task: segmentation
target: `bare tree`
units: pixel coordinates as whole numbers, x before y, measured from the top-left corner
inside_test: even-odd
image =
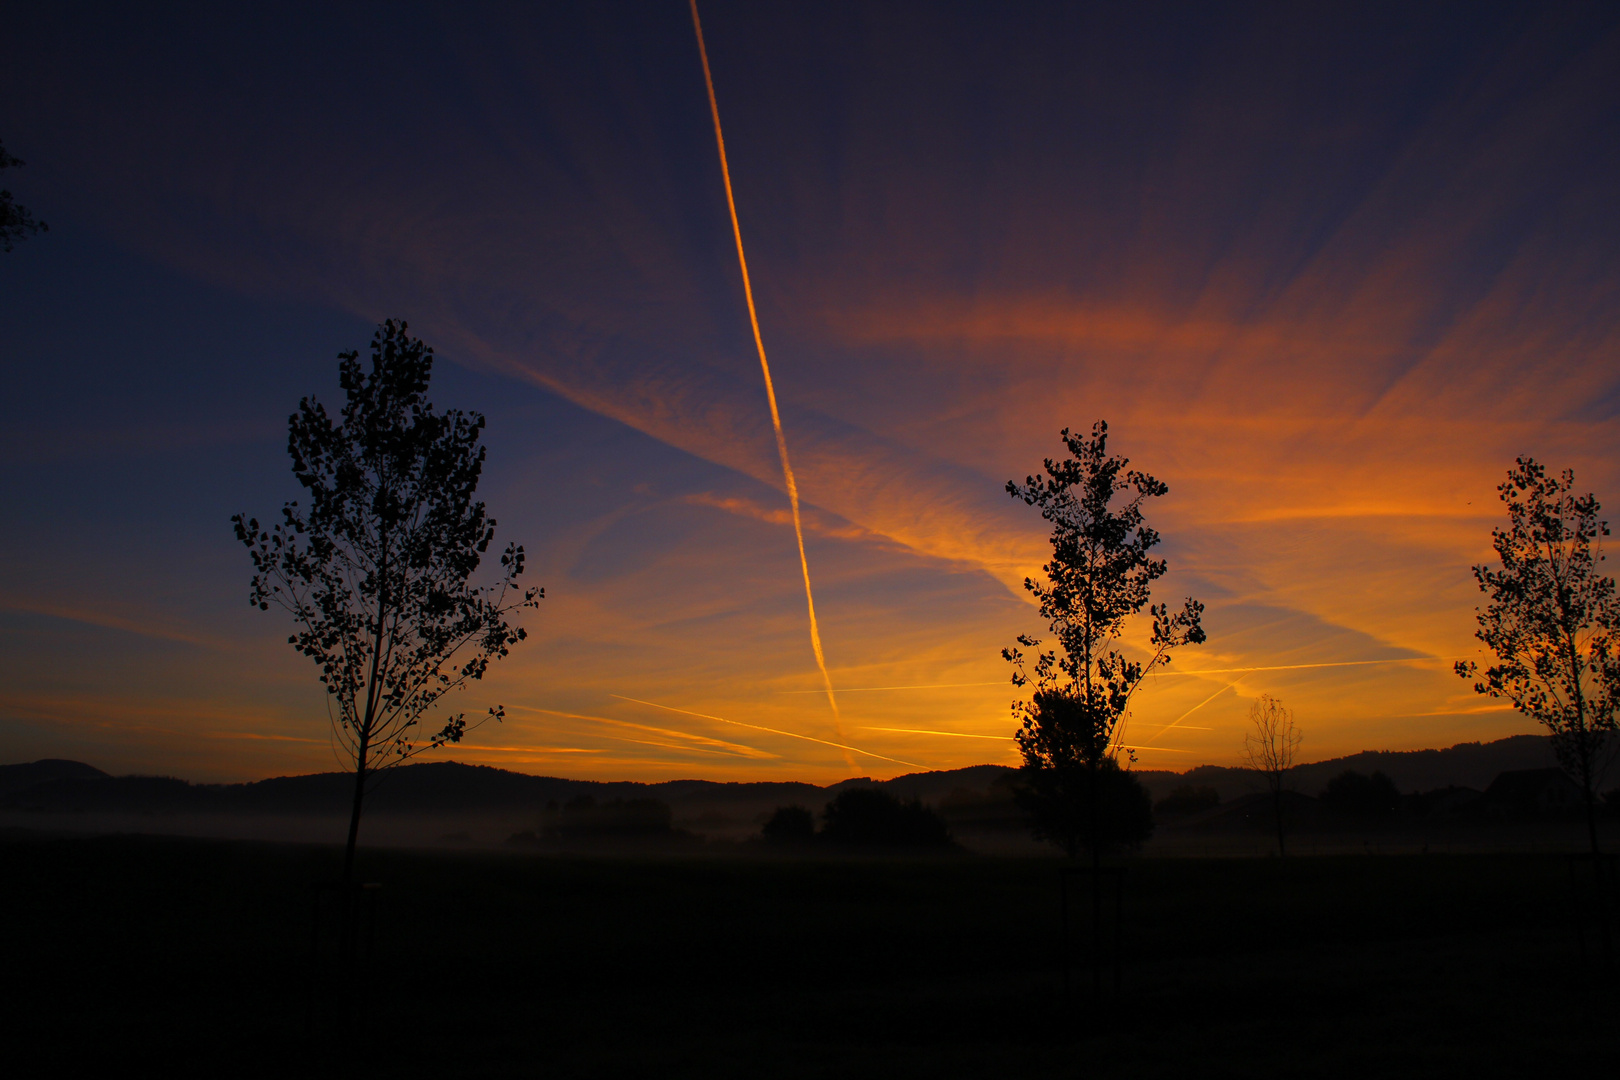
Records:
[[[1254,730],[1246,734],[1244,740],[1244,759],[1248,767],[1262,774],[1272,798],[1280,857],[1285,855],[1285,820],[1283,794],[1286,775],[1295,763],[1302,736],[1295,724],[1293,714],[1279,699],[1269,695],[1263,695],[1250,707],[1249,718]]]

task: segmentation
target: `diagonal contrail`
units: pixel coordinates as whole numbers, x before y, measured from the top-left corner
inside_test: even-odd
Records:
[[[991,686],[1004,686],[1009,684],[1007,678],[991,682],[951,683],[921,684],[897,686],[865,687],[845,687],[840,692],[845,694],[859,692],[888,691]],[[779,694],[811,694],[822,692],[815,690],[780,690],[775,692]]]
[[[751,327],[760,362],[784,478],[790,503],[806,595],[811,643],[832,713],[835,733],[841,742],[844,738],[838,704],[825,660],[815,610],[802,529],[798,492],[789,457],[772,378],[762,340],[734,199],[717,102],[696,2],[689,0],[711,111],[730,218],[732,224]],[[848,766],[855,768],[855,760],[847,748],[842,752]]]
[[[1231,683],[1223,686],[1175,719],[1161,728],[1159,732],[1152,736],[1150,743],[1137,747],[1139,749],[1167,749],[1150,746],[1151,740],[1156,740],[1173,728],[1177,727],[1185,719],[1227,691],[1236,687],[1238,683]]]
[[[1230,669],[1165,670],[1152,673],[1157,678],[1168,676],[1196,676],[1214,674],[1239,673],[1359,666],[1438,662],[1467,658],[1466,656],[1440,657],[1419,656],[1388,659],[1336,662],[1325,662],[1229,668]]]
[[[786,731],[729,719],[616,694],[611,694],[615,698],[664,710],[734,725],[838,748],[847,754],[854,753],[919,769],[927,769],[927,766],[878,754],[855,747]]]

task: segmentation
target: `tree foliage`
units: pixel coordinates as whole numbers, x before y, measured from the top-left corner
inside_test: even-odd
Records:
[[[15,243],[34,233],[50,231],[47,224],[34,218],[28,208],[15,202],[11,191],[0,189],[0,251],[11,252]],[[0,171],[24,165],[24,161],[10,155],[0,142]]]
[[[1601,538],[1610,534],[1593,494],[1575,495],[1572,470],[1553,477],[1535,460],[1521,456],[1497,490],[1510,518],[1506,529],[1493,529],[1492,541],[1500,566],[1475,565],[1473,575],[1489,603],[1477,613],[1476,636],[1498,659],[1482,671],[1475,662],[1457,662],[1456,674],[1473,681],[1477,693],[1505,700],[1546,727],[1561,765],[1583,787],[1592,851],[1598,851],[1595,796],[1615,740],[1617,708],[1620,704],[1620,648],[1616,648],[1620,617],[1613,578],[1600,573]]]
[[[1363,823],[1383,823],[1393,820],[1400,812],[1401,800],[1400,793],[1392,780],[1381,771],[1375,771],[1370,776],[1351,770],[1346,770],[1331,779],[1319,797],[1322,810],[1331,817]]]
[[[1152,801],[1149,792],[1133,772],[1120,767],[1115,759],[1105,756],[1093,764],[1024,768],[1015,798],[1032,817],[1034,838],[1054,843],[1073,859],[1085,850],[1095,857],[1137,848],[1151,837],[1154,827]]]
[[[474,497],[487,451],[478,443],[485,421],[478,413],[436,412],[427,398],[433,351],[408,335],[406,323],[389,320],[373,336],[369,369],[356,351],[340,354],[340,383],[347,400],[336,419],[314,398],[304,398],[288,422],[293,473],[308,495],[308,504],[286,503],[281,521],[266,528],[253,518],[233,517],[237,539],[249,548],[254,566],[249,602],[264,611],[274,604],[291,614],[297,628],[288,643],[320,667],[337,743],[357,776],[345,869],[350,867],[367,777],[427,749],[460,741],[468,728],[465,712],[448,716],[433,734],[423,735],[422,722],[446,694],[484,676],[492,659],[503,657],[526,633],[507,621],[515,609],[537,606],[544,590],[517,587],[524,568],[524,548],[510,543],[500,556],[500,574],[490,586],[469,585],[494,537],[496,523]],[[495,705],[486,718],[500,719],[504,711]]]
[[[1061,436],[1070,455],[1064,460],[1046,459],[1043,474],[1006,484],[1009,495],[1037,508],[1051,525],[1052,558],[1044,565],[1045,582],[1025,581],[1053,635],[1053,647],[1041,650],[1042,640],[1025,634],[1001,655],[1014,666],[1013,682],[1018,688],[1034,685],[1030,698],[1013,702],[1025,780],[1023,800],[1031,810],[1041,833],[1072,852],[1082,845],[1094,851],[1130,840],[1130,830],[1114,838],[1103,832],[1102,814],[1068,802],[1079,797],[1089,806],[1112,790],[1101,776],[1079,777],[1116,767],[1131,698],[1151,671],[1170,662],[1172,649],[1206,640],[1201,624],[1203,605],[1188,597],[1180,609],[1150,604],[1152,584],[1167,572],[1167,561],[1151,555],[1161,536],[1144,522],[1146,501],[1167,494],[1168,486],[1107,451],[1107,423],[1097,421],[1089,437],[1063,429]],[[1152,621],[1146,658],[1131,659],[1117,645],[1129,620],[1147,607]],[[1098,819],[1085,827],[1079,823],[1088,816]],[[1031,664],[1024,650],[1035,650]]]
[[[811,811],[803,806],[791,805],[777,808],[762,829],[762,838],[769,843],[779,845],[801,845],[810,843],[815,837],[815,819]]]
[[[876,787],[852,787],[844,790],[824,808],[821,835],[824,841],[838,846],[876,848],[942,848],[952,846],[948,826],[942,817],[916,799],[902,801]]]

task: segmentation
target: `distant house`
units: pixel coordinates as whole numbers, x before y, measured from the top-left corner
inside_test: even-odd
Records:
[[[1582,789],[1559,768],[1542,768],[1502,772],[1494,779],[1485,792],[1485,800],[1494,808],[1525,816],[1557,814],[1580,809],[1584,803]]]

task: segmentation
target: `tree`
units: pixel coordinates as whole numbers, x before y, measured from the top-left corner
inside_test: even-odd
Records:
[[[949,848],[952,843],[947,825],[943,818],[916,799],[902,801],[876,787],[857,786],[845,789],[824,808],[821,838],[838,846],[877,848]]]
[[[1509,528],[1492,530],[1492,542],[1501,566],[1475,565],[1472,573],[1489,602],[1477,615],[1476,637],[1496,655],[1498,662],[1481,671],[1474,661],[1456,663],[1457,675],[1474,681],[1475,692],[1504,700],[1547,727],[1560,764],[1582,788],[1592,854],[1598,854],[1596,793],[1614,743],[1617,707],[1620,703],[1620,656],[1615,638],[1620,622],[1614,578],[1598,574],[1602,537],[1609,535],[1608,523],[1599,519],[1600,505],[1592,494],[1576,495],[1571,469],[1554,478],[1532,458],[1520,457],[1497,491],[1508,512]]]
[[[36,220],[27,208],[14,202],[10,190],[0,190],[0,251],[11,252],[16,242],[26,238],[30,233],[49,232],[49,227],[45,222]],[[23,166],[25,162],[8,154],[0,142],[0,171],[14,167]]]
[[[336,421],[315,398],[304,398],[289,420],[289,449],[294,474],[309,496],[309,507],[285,503],[281,521],[267,529],[240,514],[232,518],[237,539],[249,548],[254,566],[249,602],[264,611],[274,603],[291,614],[298,628],[288,642],[320,667],[336,744],[355,773],[343,872],[344,885],[350,884],[362,807],[370,778],[428,749],[460,741],[468,729],[465,712],[449,716],[436,733],[423,738],[420,724],[446,694],[484,676],[490,663],[527,635],[507,621],[514,610],[538,606],[543,590],[516,587],[524,568],[524,548],[510,543],[500,557],[500,576],[491,586],[468,584],[493,539],[496,523],[474,497],[487,451],[478,442],[485,423],[480,413],[436,412],[427,398],[433,351],[407,334],[407,324],[389,320],[373,336],[369,371],[354,351],[339,354],[340,384],[348,399]],[[502,719],[503,707],[494,705],[484,719]]]
[[[809,809],[796,805],[778,807],[762,828],[762,838],[769,843],[779,845],[803,845],[813,841],[815,834],[815,823],[813,814]]]
[[[1014,667],[1013,682],[1020,689],[1034,682],[1031,699],[1012,702],[1020,728],[1015,736],[1023,759],[1021,800],[1036,820],[1037,834],[1058,844],[1072,857],[1086,847],[1097,865],[1105,848],[1141,842],[1128,807],[1148,800],[1128,792],[1136,780],[1118,767],[1122,730],[1132,696],[1152,669],[1170,663],[1172,648],[1203,642],[1202,604],[1188,597],[1180,610],[1150,604],[1152,583],[1167,573],[1167,560],[1150,556],[1161,537],[1143,521],[1145,500],[1167,494],[1168,486],[1107,452],[1107,423],[1098,420],[1088,437],[1063,430],[1061,436],[1070,456],[1064,461],[1045,460],[1045,474],[1005,486],[1011,496],[1037,508],[1051,525],[1052,559],[1043,567],[1047,582],[1024,581],[1055,638],[1055,648],[1040,652],[1041,640],[1024,634],[1001,654]],[[1146,606],[1152,618],[1147,659],[1132,660],[1114,647],[1128,621]],[[1125,798],[1118,813],[1104,814],[1105,799],[1118,792]],[[1033,670],[1027,669],[1024,649],[1036,650]],[[1128,783],[1111,778],[1118,771]]]
[[[1249,718],[1254,730],[1246,734],[1244,740],[1244,758],[1248,767],[1262,774],[1272,798],[1280,856],[1285,856],[1283,787],[1286,775],[1295,763],[1302,736],[1295,725],[1293,714],[1280,700],[1270,695],[1263,695],[1250,707]]]
[[[1132,771],[1122,768],[1114,758],[1105,755],[1092,763],[1024,768],[1017,794],[1018,803],[1032,816],[1034,838],[1054,843],[1073,859],[1083,850],[1092,853],[1094,866],[1100,865],[1100,855],[1139,847],[1151,837],[1154,825],[1151,795]],[[1047,712],[1048,723],[1061,714]]]

